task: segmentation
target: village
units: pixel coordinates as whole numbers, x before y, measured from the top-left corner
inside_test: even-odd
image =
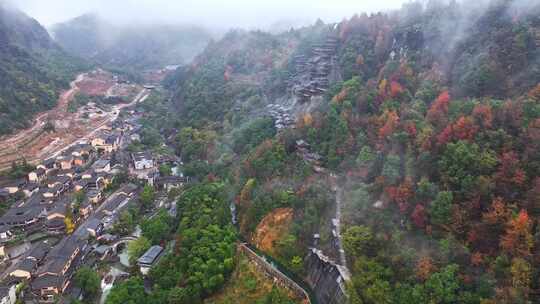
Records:
[[[150,151],[128,152],[127,148],[132,141],[140,139],[141,126],[136,119],[141,115],[133,106],[122,108],[123,113],[99,128],[89,136],[68,146],[57,155],[40,162],[26,177],[0,185],[0,203],[14,202],[0,218],[0,303],[15,303],[17,299],[27,303],[55,303],[61,297],[64,302],[81,297],[81,290],[75,287],[72,281],[77,269],[83,266],[91,266],[100,261],[118,262],[125,254],[126,244],[140,235],[140,231],[127,236],[118,235],[113,229],[120,219],[122,212],[139,204],[139,196],[143,185],[150,185],[159,195],[160,207],[175,216],[176,205],[165,196],[169,190],[181,187],[186,181],[178,168],[181,163],[179,158],[166,155],[156,155]],[[145,275],[166,249],[153,245],[138,261],[141,273]],[[175,168],[172,174],[162,175],[158,169],[162,164]],[[105,286],[111,286],[114,275],[108,277]],[[149,216],[156,212],[154,205],[148,212]]]

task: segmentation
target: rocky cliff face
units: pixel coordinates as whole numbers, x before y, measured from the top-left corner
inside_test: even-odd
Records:
[[[333,304],[343,304],[347,303],[346,282],[350,280],[350,274],[341,266],[332,261],[322,253],[322,251],[312,248],[305,259],[305,268],[307,271],[306,279],[314,291],[317,299],[318,303]]]

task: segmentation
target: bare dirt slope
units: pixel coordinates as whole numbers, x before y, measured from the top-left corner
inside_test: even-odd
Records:
[[[90,95],[99,95],[104,96],[114,87],[118,87],[117,92],[126,92],[126,97],[133,98],[133,91],[138,91],[133,101],[141,99],[146,91],[138,86],[133,86],[132,90],[124,90],[121,84],[117,84],[110,73],[99,70],[78,75],[71,85],[70,89],[61,94],[57,104],[54,108],[37,116],[34,120],[33,126],[8,137],[0,138],[0,171],[7,169],[13,161],[18,161],[24,159],[31,163],[35,163],[52,156],[78,140],[86,137],[116,118],[119,110],[125,105],[119,105],[112,107],[110,111],[89,117],[80,109],[74,113],[68,112],[68,106],[78,92]],[[49,121],[54,127],[54,131],[46,132],[45,127]]]
[[[284,235],[288,233],[291,224],[293,219],[294,211],[292,208],[278,208],[273,211],[264,217],[257,227],[252,242],[258,249],[271,254],[274,250],[274,242],[283,238]]]

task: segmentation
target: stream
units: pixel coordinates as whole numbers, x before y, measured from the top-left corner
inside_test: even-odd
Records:
[[[102,279],[101,284],[101,288],[102,292],[99,303],[104,304],[109,293],[112,288],[115,281],[118,276],[125,276],[130,274],[128,273],[123,271],[113,266],[104,278]],[[111,278],[108,281],[107,278]]]
[[[110,271],[105,275],[101,281],[101,289],[102,293],[99,302],[100,304],[104,304],[108,295],[114,284],[118,276],[129,276],[129,272],[123,271],[129,269],[130,266],[127,246],[125,246],[118,255],[120,261],[112,264]],[[140,234],[140,229],[138,225],[134,235]]]

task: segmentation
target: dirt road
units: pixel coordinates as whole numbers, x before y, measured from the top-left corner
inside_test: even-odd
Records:
[[[109,123],[117,119],[120,111],[122,109],[144,100],[148,97],[149,93],[147,89],[142,88],[129,104],[121,104],[112,106],[110,111],[105,112],[98,116],[89,119],[83,117],[82,112],[72,113],[68,112],[68,106],[78,92],[82,90],[80,86],[85,86],[90,89],[87,84],[96,80],[92,77],[100,77],[90,73],[85,73],[77,76],[77,78],[71,82],[70,89],[62,93],[59,98],[57,105],[52,109],[37,116],[34,120],[32,127],[21,131],[14,135],[8,137],[0,138],[0,147],[3,147],[0,153],[0,171],[8,169],[13,161],[19,161],[24,158],[27,162],[35,164],[44,159],[58,155],[66,149],[83,139],[87,139],[95,135],[97,131],[101,130]],[[48,121],[54,122],[55,126],[55,132],[44,132],[43,128]]]
[[[16,134],[11,136],[7,136],[3,138],[0,138],[0,145],[6,147],[10,145],[13,145],[23,140],[28,137],[33,133],[40,130],[44,126],[50,115],[52,115],[63,109],[67,109],[67,106],[71,100],[78,90],[77,83],[83,81],[86,74],[79,74],[75,80],[70,83],[70,89],[62,93],[60,96],[56,106],[52,109],[38,115],[34,120],[34,124],[30,128],[20,131]]]
[[[111,111],[107,113],[108,118],[95,128],[85,135],[66,145],[62,148],[54,152],[50,152],[51,148],[47,147],[43,150],[42,149],[43,153],[40,153],[40,159],[46,159],[52,157],[56,157],[64,151],[68,149],[79,142],[83,141],[88,140],[95,136],[97,132],[102,130],[111,122],[115,121],[118,117],[122,109],[143,101],[149,96],[149,91],[146,89],[142,89],[139,93],[130,103],[126,104],[114,105]],[[58,145],[58,142],[52,142],[53,146]]]

